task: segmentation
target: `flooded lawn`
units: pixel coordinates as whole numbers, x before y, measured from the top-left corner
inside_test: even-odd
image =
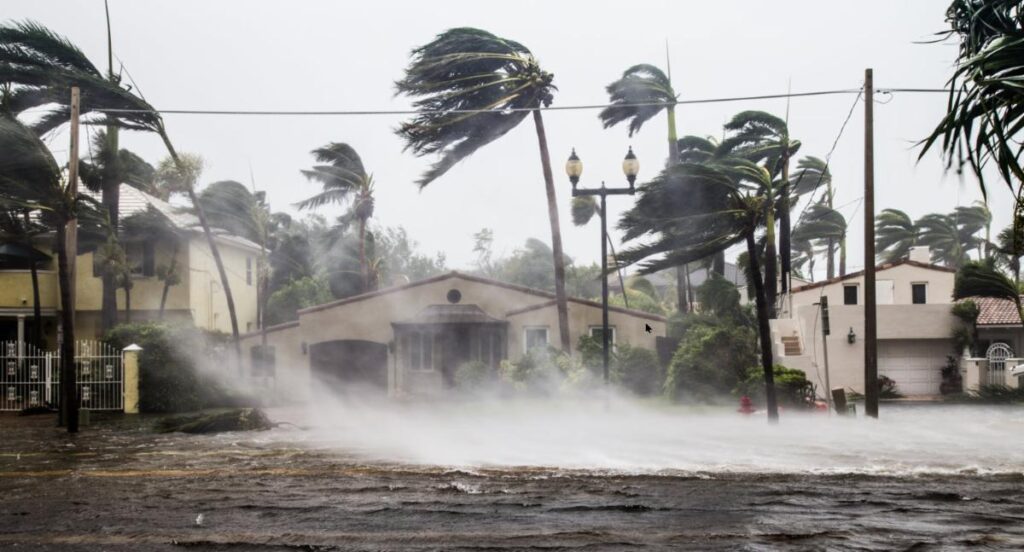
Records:
[[[827,548],[873,550],[1024,549],[1024,410],[966,407],[883,409],[880,422],[785,415],[778,429],[725,411],[696,412],[623,404],[587,407],[525,405],[319,409],[314,417],[299,410],[270,410],[274,420],[294,420],[306,429],[285,426],[266,432],[211,435],[153,434],[151,417],[99,419],[72,438],[54,427],[53,417],[0,417],[0,549],[144,550],[472,550],[565,549],[819,550]]]

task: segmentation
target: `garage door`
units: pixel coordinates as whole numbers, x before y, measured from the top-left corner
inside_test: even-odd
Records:
[[[951,349],[948,340],[880,340],[878,346],[878,373],[894,380],[900,393],[907,396],[922,395],[940,395],[941,371],[946,362],[946,357]]]

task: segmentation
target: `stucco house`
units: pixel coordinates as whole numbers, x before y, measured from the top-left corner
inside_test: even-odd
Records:
[[[122,219],[152,208],[166,218],[178,235],[177,243],[172,239],[160,241],[129,235],[121,235],[128,261],[133,264],[131,299],[131,317],[134,322],[157,317],[165,283],[157,277],[157,267],[168,264],[175,255],[181,282],[169,288],[165,311],[165,319],[191,319],[197,327],[225,332],[231,332],[230,320],[220,279],[207,242],[195,216],[181,212],[170,204],[123,183],[120,189],[120,215]],[[226,268],[241,331],[256,329],[257,298],[256,275],[260,247],[251,241],[218,230],[215,238]],[[0,341],[24,340],[29,334],[33,318],[32,283],[24,255],[1,255],[0,260]],[[87,252],[77,256],[76,281],[76,333],[80,339],[100,338],[102,282],[94,267],[93,252]],[[37,255],[41,307],[43,316],[42,335],[48,347],[56,347],[57,315],[61,308],[56,267],[56,254],[52,248],[52,236],[41,236],[34,244],[34,250],[21,253]],[[124,293],[117,290],[118,316],[124,321]]]
[[[953,348],[952,333],[956,320],[951,312],[955,270],[931,264],[928,247],[913,248],[908,259],[876,266],[877,331],[878,341],[878,373],[894,380],[898,391],[907,396],[931,396],[940,394],[941,373],[949,355],[959,355]],[[826,392],[824,346],[819,304],[822,297],[828,297],[831,333],[827,338],[830,385],[864,393],[864,341],[864,272],[858,271],[841,277],[795,287],[785,300],[780,318],[772,321],[773,350],[778,363],[804,371],[823,397]]]
[[[267,328],[266,333],[252,332],[242,338],[249,374],[272,380],[282,398],[303,400],[322,385],[338,391],[356,387],[394,396],[438,394],[453,386],[455,370],[466,361],[481,361],[495,369],[503,359],[516,361],[534,347],[558,346],[558,317],[553,293],[457,272],[452,272],[413,283],[384,289],[300,310],[296,321]],[[641,311],[610,307],[611,338],[613,342],[655,349],[656,339],[666,333],[666,318]],[[575,347],[581,335],[601,336],[601,304],[571,297],[568,302],[571,344]],[[262,339],[266,339],[268,355],[260,355]]]

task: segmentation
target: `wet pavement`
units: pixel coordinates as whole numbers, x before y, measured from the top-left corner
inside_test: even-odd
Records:
[[[288,426],[262,433],[231,433],[212,436],[158,435],[148,430],[154,419],[117,417],[97,420],[75,437],[55,428],[52,416],[0,416],[0,550],[630,550],[901,550],[1024,550],[1024,477],[1019,473],[922,473],[897,476],[860,473],[776,473],[657,470],[649,473],[543,467],[450,467],[368,460],[366,454],[311,443],[307,432]]]

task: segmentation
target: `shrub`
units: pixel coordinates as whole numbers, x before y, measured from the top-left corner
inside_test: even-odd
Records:
[[[719,325],[698,315],[690,315],[690,320],[695,322],[688,327],[669,365],[664,384],[664,391],[669,398],[686,402],[708,402],[718,397],[727,396],[746,375],[748,368],[757,364],[756,340],[752,328],[745,326]]]
[[[271,325],[279,324],[297,319],[297,310],[331,301],[334,298],[327,283],[322,280],[310,277],[294,280],[272,293],[267,300],[266,324]]]
[[[476,391],[496,382],[496,375],[487,364],[481,361],[470,361],[464,363],[457,367],[454,378],[456,388],[465,391]]]
[[[641,347],[633,347],[627,344],[622,344],[617,347],[612,368],[612,375],[613,381],[637,395],[647,396],[657,394],[661,389],[665,377],[655,352]]]
[[[134,343],[143,348],[139,358],[140,379],[139,386],[140,410],[144,412],[183,412],[218,406],[234,406],[244,402],[242,398],[228,392],[213,378],[197,369],[196,359],[214,357],[216,348],[222,349],[223,335],[203,331],[191,326],[166,324],[155,322],[118,325],[107,333],[105,340],[120,349]]]
[[[1024,387],[1012,388],[1005,385],[994,384],[996,385],[982,385],[978,390],[971,393],[971,398],[978,402],[995,403],[1007,403],[1024,402]]]
[[[793,408],[810,408],[814,406],[815,398],[815,389],[813,384],[806,378],[806,374],[801,370],[791,369],[782,365],[777,364],[772,367],[778,405]],[[757,403],[764,404],[765,398],[765,391],[764,372],[760,366],[749,370],[746,377],[736,389],[737,394],[748,396]]]

